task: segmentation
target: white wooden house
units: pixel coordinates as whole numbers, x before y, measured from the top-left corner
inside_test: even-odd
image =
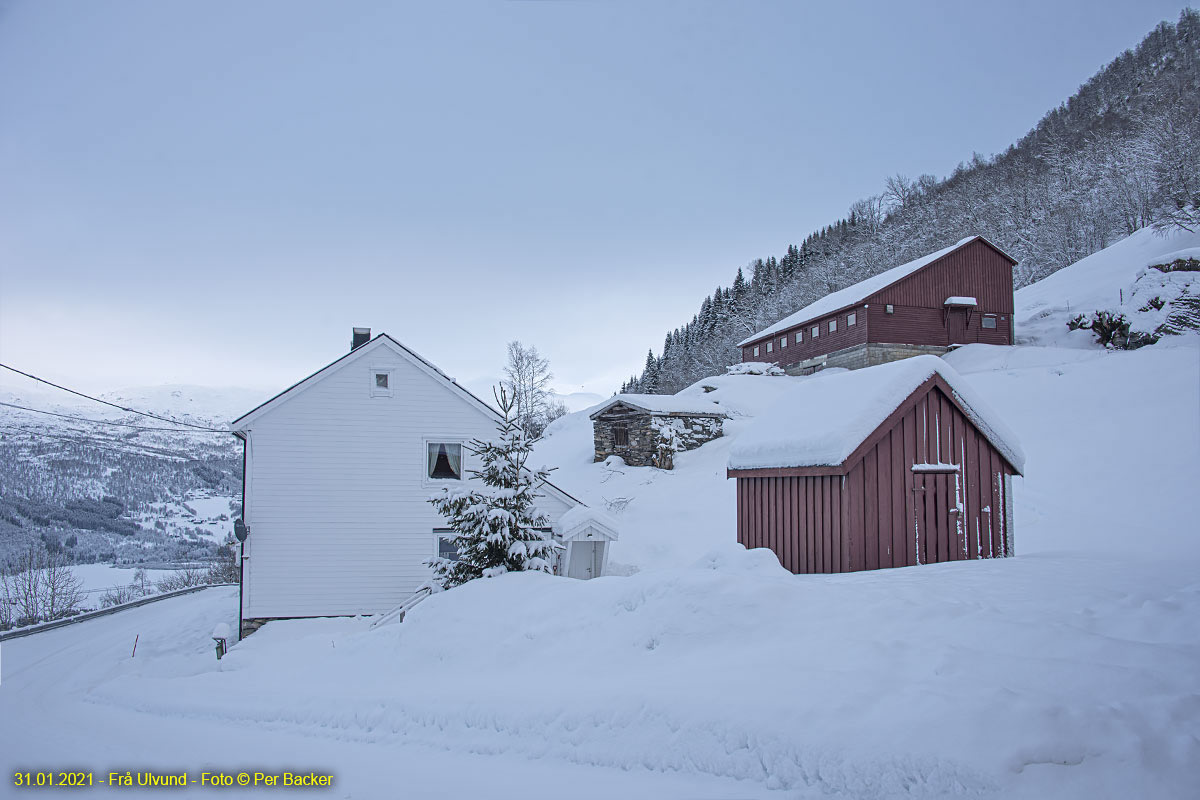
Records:
[[[231,423],[233,432],[244,444],[243,520],[247,534],[242,549],[241,633],[245,635],[270,619],[384,613],[408,599],[431,575],[425,562],[437,554],[453,557],[453,545],[443,538],[446,522],[427,500],[438,487],[469,478],[469,471],[479,466],[466,447],[471,440],[495,437],[500,413],[418,355],[384,333],[370,339],[369,329],[356,329],[350,352]],[[569,516],[557,572],[583,578],[602,574],[608,543],[617,534],[599,515]],[[545,484],[537,506],[554,524],[582,503],[552,484]]]

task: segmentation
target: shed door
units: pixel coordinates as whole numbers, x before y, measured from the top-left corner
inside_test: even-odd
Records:
[[[968,343],[968,309],[959,307],[952,307],[947,310],[948,344],[961,344]]]
[[[914,518],[915,548],[919,564],[968,559],[964,534],[961,522],[962,512],[961,499],[964,495],[960,474],[957,468],[938,464],[918,464],[913,466]]]
[[[568,577],[580,579],[590,579],[599,575],[599,548],[601,543],[596,541],[588,541],[576,540],[569,543],[570,550],[568,568]]]

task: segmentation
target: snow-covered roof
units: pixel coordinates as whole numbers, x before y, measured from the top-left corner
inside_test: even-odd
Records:
[[[975,297],[965,296],[951,296],[945,300],[944,305],[949,306],[977,306],[978,304]]]
[[[828,295],[741,341],[738,346],[744,346],[776,333],[855,304],[941,258],[977,240],[983,241],[998,251],[1002,252],[981,236],[976,235],[965,238],[951,246],[890,269],[874,276]]]
[[[560,536],[564,542],[579,538],[589,538],[616,541],[619,537],[619,526],[615,519],[606,513],[590,507],[579,505],[567,511],[553,525],[554,532]]]
[[[841,465],[918,387],[937,374],[949,385],[956,401],[975,426],[1018,472],[1024,471],[1024,456],[1015,436],[958,372],[937,356],[923,355],[864,369],[826,376],[819,373],[797,385],[734,441],[729,456],[729,469],[780,468]]]
[[[642,410],[653,415],[668,415],[673,414],[682,415],[727,417],[727,413],[712,401],[677,395],[629,394],[618,394],[590,410],[589,417],[593,419],[618,403]]]

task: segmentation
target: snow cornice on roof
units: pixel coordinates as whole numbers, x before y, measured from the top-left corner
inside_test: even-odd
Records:
[[[1015,265],[1017,261],[982,236],[974,235],[965,238],[951,246],[887,270],[847,287],[825,296],[738,343],[739,348],[758,342],[779,332],[811,322],[821,317],[853,307],[865,301],[871,296],[908,277],[919,270],[930,265],[976,241],[982,242]]]
[[[824,376],[819,373],[795,387],[736,439],[730,450],[728,468],[735,470],[846,466],[864,442],[921,387],[931,380],[941,383],[976,428],[1019,474],[1023,472],[1025,458],[1015,435],[959,373],[939,357],[926,355],[859,370]]]
[[[631,394],[618,394],[590,410],[589,418],[594,419],[618,404],[623,405],[657,416],[700,416],[728,418],[728,414],[715,403],[711,401],[675,395]]]

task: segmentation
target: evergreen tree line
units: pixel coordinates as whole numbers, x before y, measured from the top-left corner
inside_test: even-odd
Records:
[[[779,257],[758,258],[739,270],[730,286],[718,286],[689,322],[669,333],[658,356],[649,351],[642,373],[622,385],[621,392],[673,393],[742,359],[736,343],[825,295],[974,234],[983,235],[1019,261],[1013,276],[1017,289],[1042,278],[1144,227],[1197,229],[1200,224],[1200,13],[1186,8],[1176,24],[1162,23],[1134,49],[1125,52],[1085,83],[1068,101],[1047,114],[1034,129],[1003,153],[988,159],[977,154],[942,181],[925,174],[913,180],[899,174],[886,180],[883,193],[854,202],[848,216],[812,234]]]

